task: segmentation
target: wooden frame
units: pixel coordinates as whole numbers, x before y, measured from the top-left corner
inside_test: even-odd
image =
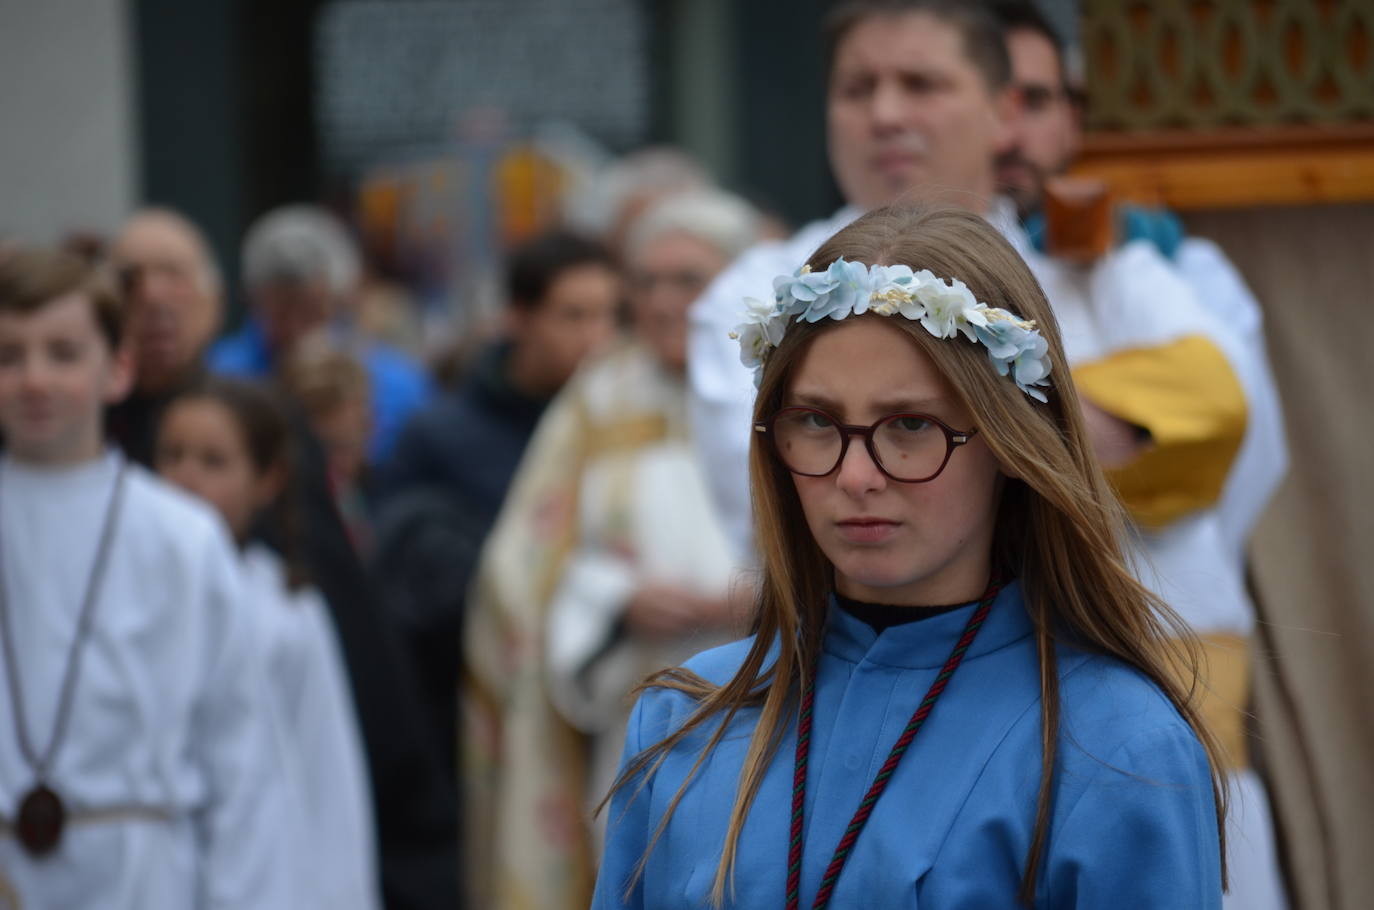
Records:
[[[1325,126],[1275,127],[1196,132],[1184,131],[1089,133],[1074,173],[1104,179],[1120,198],[1180,210],[1272,205],[1363,202],[1374,201],[1374,122]]]

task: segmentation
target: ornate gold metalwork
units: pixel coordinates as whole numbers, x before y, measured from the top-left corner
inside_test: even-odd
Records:
[[[1083,0],[1083,38],[1088,77],[1087,126],[1112,131],[1345,123],[1374,120],[1374,0]]]

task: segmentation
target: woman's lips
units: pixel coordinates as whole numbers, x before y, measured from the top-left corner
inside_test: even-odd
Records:
[[[837,530],[842,538],[852,543],[871,544],[884,542],[892,537],[900,526],[898,522],[883,519],[866,517],[844,520],[836,523]]]

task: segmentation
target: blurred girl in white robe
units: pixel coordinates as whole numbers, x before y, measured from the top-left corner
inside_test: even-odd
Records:
[[[250,537],[256,519],[290,493],[290,425],[269,390],[242,381],[213,379],[181,396],[168,409],[159,432],[155,466],[165,478],[210,502],[223,516],[240,548],[247,599],[264,628],[265,664],[278,727],[291,766],[287,771],[302,802],[292,814],[304,867],[298,879],[305,906],[370,910],[380,907],[374,827],[368,778],[352,695],[327,607],[291,554],[295,528],[279,529],[286,558]]]

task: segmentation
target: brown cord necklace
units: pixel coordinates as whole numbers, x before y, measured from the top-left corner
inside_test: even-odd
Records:
[[[67,806],[47,782],[54,760],[66,734],[84,644],[91,635],[94,611],[106,566],[122,501],[127,463],[121,456],[111,491],[93,565],[88,578],[75,634],[67,658],[53,731],[41,755],[34,749],[29,733],[9,616],[9,606],[2,559],[0,563],[0,638],[3,648],[18,746],[33,773],[35,782],[19,804],[16,829],[19,841],[31,856],[40,857],[54,850],[60,841],[67,818]]]

